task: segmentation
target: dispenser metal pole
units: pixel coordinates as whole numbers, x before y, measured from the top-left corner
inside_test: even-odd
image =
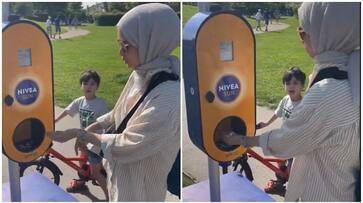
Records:
[[[19,167],[18,163],[8,159],[9,178],[9,182],[11,199],[12,202],[20,202],[21,200],[21,193]],[[10,2],[3,2],[2,5],[2,22],[3,26],[8,23],[10,12]]]
[[[221,201],[220,184],[219,164],[219,163],[209,157],[208,158],[208,170],[209,174],[210,194],[210,201],[213,202],[219,202]],[[210,10],[210,3],[206,2],[198,2],[198,8],[199,12],[209,12]]]
[[[20,202],[21,200],[21,195],[20,176],[20,171],[18,163],[8,159],[9,177],[9,181],[11,197],[11,201],[14,202]]]
[[[213,202],[220,202],[221,200],[220,185],[220,181],[219,166],[218,162],[208,157],[208,165],[209,175],[210,193],[210,201]]]

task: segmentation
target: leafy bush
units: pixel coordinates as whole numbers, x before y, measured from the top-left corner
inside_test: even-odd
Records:
[[[48,18],[49,15],[46,13],[34,13],[33,15],[25,16],[25,18],[36,21],[45,22]]]
[[[8,20],[8,21],[12,22],[13,21],[20,20],[20,16],[18,15],[17,15],[11,14],[13,15],[9,15]]]
[[[105,13],[107,14],[99,14],[95,15],[95,21],[96,25],[101,26],[115,26],[120,19],[123,15],[123,13],[118,13],[114,14],[110,13]]]

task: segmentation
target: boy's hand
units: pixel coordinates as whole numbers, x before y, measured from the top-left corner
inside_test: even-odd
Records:
[[[261,129],[267,126],[268,126],[268,124],[263,122],[261,122],[256,125],[256,129]]]

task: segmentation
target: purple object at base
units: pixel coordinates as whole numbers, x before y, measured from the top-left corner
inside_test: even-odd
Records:
[[[24,202],[60,202],[58,201],[65,202],[75,202],[79,201],[71,195],[64,191],[58,186],[52,182],[47,178],[40,174],[35,172],[29,175],[20,178],[21,188],[21,201]],[[2,189],[2,202],[10,202],[11,200],[9,183],[4,183]]]
[[[271,202],[276,201],[247,179],[236,172],[232,172],[227,174],[220,176],[221,192],[221,202],[256,202],[254,201],[263,202]],[[192,185],[185,188],[183,188],[183,202],[210,202],[209,183],[209,179]]]

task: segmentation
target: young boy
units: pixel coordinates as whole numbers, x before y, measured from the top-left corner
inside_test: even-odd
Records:
[[[273,122],[279,117],[284,121],[289,118],[294,108],[301,102],[302,98],[301,93],[304,87],[306,77],[304,72],[303,72],[297,67],[292,67],[284,73],[282,80],[285,90],[287,94],[280,102],[274,114],[267,123],[261,122],[257,124],[257,129],[263,128],[269,125]],[[268,182],[265,188],[265,193],[276,194],[284,196],[287,188],[283,185],[288,181],[276,175],[278,180],[272,180]],[[284,169],[290,171],[292,163],[292,158],[287,161],[287,167],[285,163],[279,164],[279,169]]]
[[[77,113],[79,113],[80,119],[80,127],[84,129],[85,128],[94,122],[95,122],[98,117],[105,114],[109,111],[105,101],[97,97],[96,96],[96,92],[100,84],[100,77],[96,71],[91,70],[87,70],[81,74],[80,81],[81,89],[85,95],[76,99],[70,104],[66,107],[64,111],[56,117],[55,122],[57,122],[63,118],[67,115],[73,117]],[[87,154],[88,156],[88,160],[90,163],[92,176],[99,184],[103,190],[107,199],[108,197],[106,182],[105,176],[101,172],[102,168],[102,158],[95,153],[86,149],[91,147],[89,146],[80,146],[81,156]],[[68,192],[75,192],[86,188],[85,181],[77,180],[73,180],[70,185],[67,189]],[[76,148],[76,155],[77,153],[78,147],[76,142],[75,150]]]

